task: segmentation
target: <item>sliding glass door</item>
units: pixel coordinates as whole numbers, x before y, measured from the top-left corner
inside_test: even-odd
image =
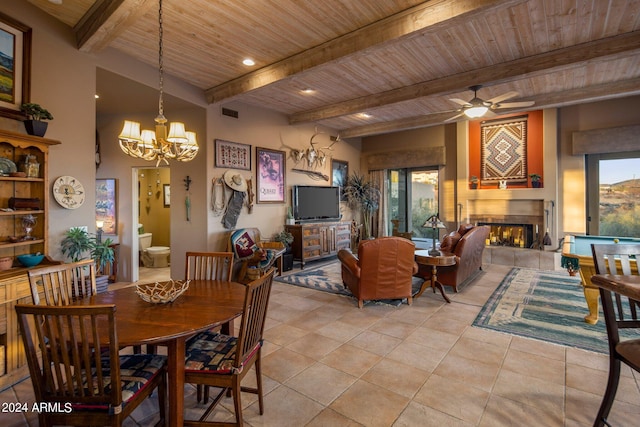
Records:
[[[433,168],[403,169],[390,169],[388,175],[388,183],[389,199],[387,216],[389,219],[388,230],[394,230],[394,219],[398,222],[397,232],[412,232],[415,238],[432,238],[432,229],[421,227],[431,215],[438,213],[438,168]]]

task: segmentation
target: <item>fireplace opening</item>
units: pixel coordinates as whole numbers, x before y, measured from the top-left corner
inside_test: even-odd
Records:
[[[486,222],[479,222],[478,225],[486,225],[490,227],[490,233],[486,243],[489,246],[504,246],[526,248],[531,248],[534,242],[533,229],[533,224],[490,223]]]

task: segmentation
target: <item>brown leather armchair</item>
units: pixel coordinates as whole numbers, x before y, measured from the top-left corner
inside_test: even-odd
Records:
[[[358,307],[362,308],[364,300],[393,299],[407,298],[408,305],[412,303],[412,276],[419,270],[415,260],[415,244],[411,241],[398,237],[383,237],[373,240],[362,241],[359,245],[357,258],[350,250],[343,249],[338,252],[338,257],[342,264],[342,279],[344,284],[358,300]]]

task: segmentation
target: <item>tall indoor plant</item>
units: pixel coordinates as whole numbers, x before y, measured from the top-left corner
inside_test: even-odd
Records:
[[[355,173],[348,178],[344,191],[348,202],[351,207],[360,209],[363,217],[364,232],[367,239],[372,238],[372,234],[371,223],[373,215],[379,207],[381,193],[375,184],[367,179],[362,175]]]

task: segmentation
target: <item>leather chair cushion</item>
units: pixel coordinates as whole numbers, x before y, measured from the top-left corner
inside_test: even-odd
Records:
[[[452,232],[444,237],[442,241],[440,246],[440,250],[446,252],[454,252],[455,248],[462,236],[459,232]]]
[[[461,224],[458,229],[457,232],[462,236],[475,227],[473,224],[472,224],[466,223],[468,224]]]

